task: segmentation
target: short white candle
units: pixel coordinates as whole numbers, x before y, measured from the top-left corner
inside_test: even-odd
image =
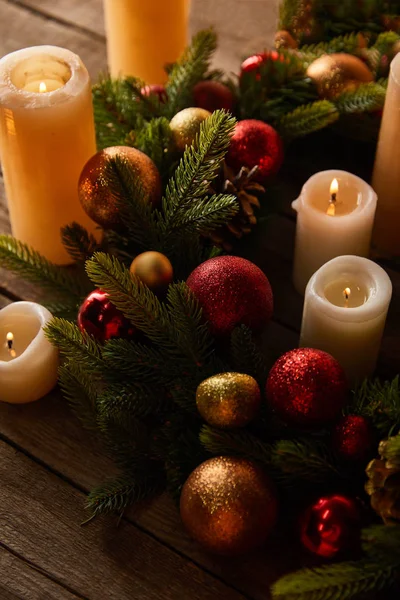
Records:
[[[39,399],[48,393],[57,383],[58,352],[45,337],[42,327],[52,318],[51,313],[41,305],[31,302],[17,302],[7,306],[0,311],[0,401],[15,404],[32,402]]]
[[[371,237],[377,199],[375,192],[365,181],[350,173],[338,170],[330,170],[316,173],[304,185],[299,198],[292,203],[292,207],[298,212],[297,219],[293,280],[297,291],[303,294],[310,277],[325,263],[335,257],[346,254],[365,256],[369,255]]]
[[[81,171],[86,162],[96,151],[90,79],[87,70],[78,56],[68,50],[51,46],[40,46],[17,51],[0,59],[0,153],[13,235],[31,246],[53,262],[63,265],[72,262],[61,241],[60,228],[76,220],[93,233],[96,227],[83,210],[78,199],[77,186]]]
[[[341,256],[330,261],[321,267],[310,279],[306,291],[300,340],[300,347],[312,347],[326,351],[336,358],[345,370],[350,383],[354,384],[371,375],[375,369],[388,309],[392,293],[392,284],[386,272],[377,264],[365,258],[354,256]]]

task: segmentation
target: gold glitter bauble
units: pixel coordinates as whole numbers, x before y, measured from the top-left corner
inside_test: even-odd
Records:
[[[275,49],[295,49],[299,46],[297,42],[291,34],[291,33],[285,30],[281,30],[275,33]]]
[[[154,292],[163,292],[173,280],[173,268],[168,258],[162,253],[154,251],[147,251],[137,256],[133,261],[130,267],[130,272],[135,275]]]
[[[213,426],[226,429],[242,427],[246,425],[253,420],[259,408],[261,400],[260,389],[255,379],[248,375],[232,372],[226,372],[211,377],[205,380],[198,386],[196,394],[196,401],[199,412],[206,422]]]
[[[123,146],[115,146],[99,151],[87,162],[83,169],[79,180],[78,189],[80,201],[85,211],[93,221],[105,228],[120,228],[122,224],[119,207],[119,200],[113,193],[108,176],[108,166],[111,159],[117,156],[128,163],[135,178],[139,180],[149,202],[155,207],[160,201],[162,189],[159,171],[153,161],[145,154],[134,148]]]
[[[363,61],[355,56],[344,53],[335,53],[337,54],[323,55],[310,64],[307,70],[307,76],[311,78],[317,86],[318,92],[321,98],[331,99],[346,91],[350,91],[355,90],[361,83],[373,82],[373,76],[371,72]]]
[[[172,131],[176,148],[180,151],[183,152],[186,146],[190,146],[199,132],[201,123],[208,118],[212,114],[203,108],[191,107],[182,110],[175,115],[170,122],[170,127]]]
[[[180,512],[182,520],[189,534],[209,552],[225,555],[237,555],[245,553],[263,544],[275,524],[277,515],[277,501],[273,484],[260,466],[249,460],[231,457],[215,457],[203,463],[192,472],[183,487],[180,500]]]

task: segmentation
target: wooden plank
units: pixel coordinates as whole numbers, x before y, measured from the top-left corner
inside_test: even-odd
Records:
[[[0,564],[1,568],[0,591],[0,598],[3,600],[20,600],[24,599],[29,600],[75,600],[84,598],[69,591],[51,579],[33,564],[28,563],[22,559],[7,551],[4,547],[0,547]]]
[[[13,552],[36,565],[41,569],[52,574],[62,585],[89,600],[101,598],[106,594],[109,600],[174,600],[191,598],[200,600],[243,600],[243,596],[220,582],[128,523],[122,521],[118,529],[100,519],[86,527],[79,526],[84,517],[82,506],[83,494],[70,486],[6,444],[0,442],[0,475],[2,483],[0,497],[2,509],[0,517],[0,530],[1,542]]]

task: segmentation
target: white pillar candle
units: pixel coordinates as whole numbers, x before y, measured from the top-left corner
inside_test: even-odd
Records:
[[[0,311],[0,401],[15,404],[31,402],[37,400],[51,391],[57,382],[58,352],[45,337],[42,327],[52,318],[51,313],[44,307],[32,302],[17,302],[7,306]]]
[[[298,212],[297,220],[293,280],[297,291],[303,294],[310,277],[325,263],[335,257],[346,254],[369,256],[370,244],[377,197],[372,188],[364,181],[353,174],[338,170],[328,170],[316,174],[309,179],[303,187],[299,198],[292,203],[292,207]]]
[[[377,193],[379,198],[373,237],[373,243],[378,253],[391,257],[400,255],[400,146],[399,142],[400,120],[400,53],[391,62],[390,74],[376,156],[372,184]]]
[[[175,62],[183,51],[187,43],[188,0],[104,0],[105,21],[107,40],[108,63],[110,72],[113,77],[128,76],[135,76],[151,84],[160,84],[166,81],[167,76],[164,69],[166,63]]]
[[[392,284],[386,272],[375,263],[365,258],[354,256],[341,256],[330,261],[321,267],[310,279],[306,291],[300,340],[300,347],[312,347],[326,351],[336,358],[344,369],[350,382],[354,384],[371,375],[375,369],[388,309],[392,293]]]
[[[0,152],[13,236],[30,245],[56,264],[67,264],[72,261],[61,242],[60,228],[76,220],[93,233],[96,227],[83,210],[78,199],[77,187],[80,173],[86,162],[96,151],[91,89],[88,72],[78,56],[68,50],[51,46],[40,46],[17,51],[0,59]]]

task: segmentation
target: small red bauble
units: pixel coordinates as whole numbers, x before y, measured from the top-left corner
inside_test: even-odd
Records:
[[[305,348],[301,348],[288,352],[278,359],[270,371],[266,386],[267,401],[279,417],[289,424],[300,427],[312,427],[326,424],[338,417],[346,401],[348,389],[345,373],[339,363],[329,354],[320,350]]]
[[[226,162],[234,170],[238,172],[242,166],[252,169],[256,165],[258,165],[258,169],[255,179],[261,183],[265,183],[268,178],[276,173],[281,167],[283,160],[283,143],[281,138],[275,129],[269,125],[259,120],[251,119],[240,121],[236,124],[235,129],[226,158]]]
[[[136,330],[129,320],[112,304],[107,293],[99,289],[96,289],[88,295],[82,304],[79,310],[77,320],[78,325],[81,331],[90,334],[98,341],[102,343],[113,338],[132,338]]]
[[[262,65],[263,65],[269,62],[275,62],[278,60],[282,61],[285,60],[284,56],[275,51],[269,51],[271,52],[259,53],[251,56],[244,60],[241,66],[240,78],[246,73],[253,73],[255,77],[258,81],[261,77],[260,73]]]
[[[141,92],[142,96],[148,97],[152,95],[158,96],[159,101],[164,104],[168,99],[167,93],[165,88],[163,85],[157,84],[151,84],[145,86],[141,88]]]
[[[305,548],[319,556],[327,558],[333,558],[340,554],[357,551],[360,546],[361,521],[359,508],[355,500],[341,495],[334,495],[321,498],[305,511],[300,522],[300,529],[301,541]]]
[[[212,112],[219,109],[224,109],[228,111],[232,111],[234,103],[234,99],[232,91],[225,85],[217,81],[208,80],[206,81],[202,81],[195,85],[193,90],[194,104],[196,106]]]
[[[342,458],[348,460],[357,461],[366,460],[371,451],[374,440],[374,436],[372,428],[368,420],[361,416],[357,415],[347,415],[340,420],[333,432],[332,442],[335,452]]]
[[[187,285],[191,288],[203,309],[203,314],[208,321],[211,332],[217,336],[223,336],[229,334],[237,325],[244,324],[256,331],[262,329],[267,323],[272,315],[273,299],[271,287],[265,274],[255,265],[251,262],[242,258],[233,256],[222,256],[207,260],[201,264],[192,272],[187,281]]]

